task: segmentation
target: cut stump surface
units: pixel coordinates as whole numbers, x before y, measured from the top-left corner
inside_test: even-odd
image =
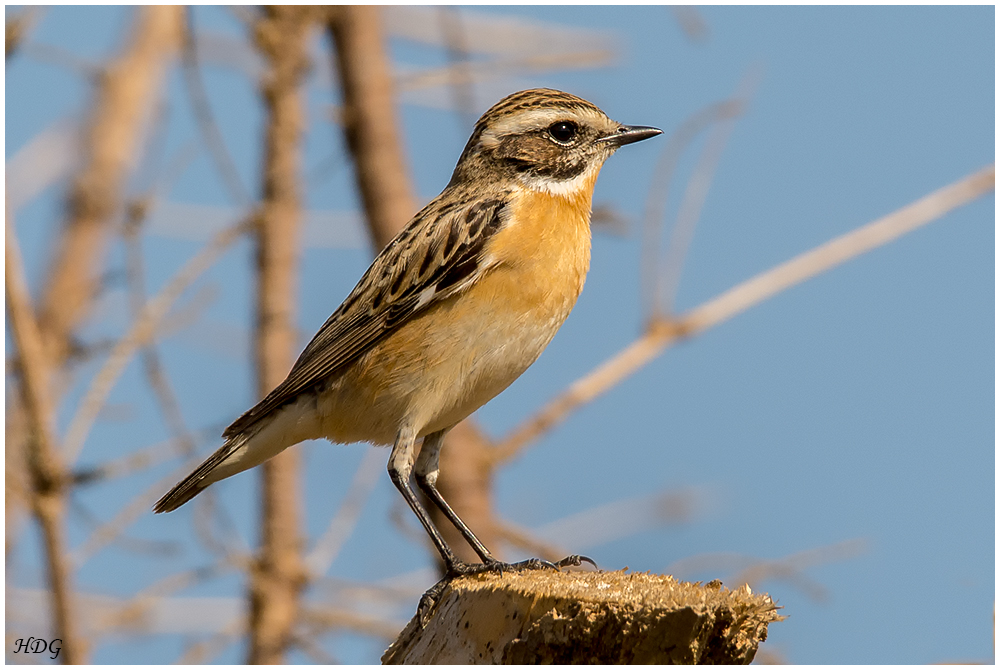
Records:
[[[766,638],[768,624],[781,619],[774,602],[765,594],[753,594],[747,586],[730,591],[717,582],[706,585],[676,581],[672,576],[618,572],[558,572],[545,570],[479,575],[455,579],[445,588],[424,629],[415,616],[381,658],[384,664],[471,664],[602,663],[606,664],[683,663],[745,664],[753,660],[759,644]]]

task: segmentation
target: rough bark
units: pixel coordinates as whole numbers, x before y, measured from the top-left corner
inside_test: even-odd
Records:
[[[268,115],[263,182],[263,199],[258,217],[256,242],[258,287],[255,341],[258,392],[262,397],[282,381],[293,364],[297,343],[295,320],[297,292],[299,226],[301,215],[301,141],[305,125],[301,85],[308,67],[307,40],[315,20],[314,10],[308,7],[274,6],[265,8],[263,17],[255,25],[255,41],[267,64],[261,89]],[[302,549],[298,452],[290,448],[262,465],[261,547],[250,575],[249,664],[282,664],[300,611],[300,595],[305,579],[301,553]]]
[[[714,582],[707,586],[680,582],[669,576],[615,572],[570,572],[536,571],[461,578],[448,585],[424,629],[415,616],[381,658],[384,664],[575,664],[579,663],[620,664],[745,664],[752,661],[760,642],[766,639],[768,624],[781,619],[767,594],[752,594],[747,586],[731,591]]]

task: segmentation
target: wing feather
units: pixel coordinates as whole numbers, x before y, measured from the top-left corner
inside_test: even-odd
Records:
[[[433,304],[464,290],[489,270],[489,261],[483,253],[487,240],[505,225],[506,197],[468,201],[457,207],[453,198],[443,205],[443,194],[415,216],[413,220],[378,256],[351,293],[320,329],[301,354],[285,380],[261,401],[226,429],[224,436],[228,438],[242,433],[275,410],[296,399],[299,395],[331,380],[376,344]]]

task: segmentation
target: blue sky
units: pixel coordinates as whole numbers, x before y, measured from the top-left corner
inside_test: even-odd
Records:
[[[813,588],[775,578],[761,583],[789,618],[772,626],[763,650],[795,663],[922,663],[992,659],[995,555],[994,346],[994,200],[992,195],[811,281],[806,282],[669,351],[554,429],[498,475],[495,496],[501,516],[531,529],[616,501],[688,491],[693,516],[682,524],[649,524],[627,537],[568,548],[591,555],[603,568],[663,571],[680,565],[679,577],[705,580],[735,576],[741,563],[721,555],[775,560],[819,549],[823,559],[802,569]],[[498,77],[475,91],[476,112],[517,88],[544,85],[586,96],[620,122],[661,127],[668,136],[693,112],[732,95],[748,72],[759,72],[749,106],[732,131],[713,180],[684,269],[676,305],[683,312],[769,267],[899,208],[994,161],[994,9],[990,7],[705,7],[698,10],[709,31],[701,43],[685,38],[669,10],[661,7],[470,7],[462,15],[519,17],[580,29],[613,41],[619,53],[613,66]],[[572,382],[633,341],[644,325],[639,296],[639,223],[656,161],[666,137],[623,149],[604,167],[594,204],[610,204],[631,224],[624,234],[595,231],[592,269],[576,309],[536,366],[476,415],[490,435],[500,438]],[[215,293],[190,333],[168,337],[160,347],[191,427],[222,427],[253,402],[252,376],[245,353],[251,301],[250,244],[240,243],[198,283]],[[6,155],[8,162],[37,133],[86,109],[87,89],[78,75],[26,52],[6,68]],[[174,543],[180,553],[154,559],[112,546],[88,561],[77,577],[82,589],[126,596],[172,571],[206,564],[211,557],[194,544],[190,510],[165,517],[144,516],[129,532],[133,538]],[[389,520],[399,496],[381,475],[355,529],[328,574],[339,579],[383,580],[430,566],[429,554]],[[401,108],[407,155],[422,201],[443,188],[469,133],[460,116],[409,97]],[[314,245],[303,252],[299,325],[307,339],[341,301],[370,262],[370,252],[355,231],[345,244]],[[317,174],[306,196],[310,210],[348,214],[357,209],[348,167],[337,159],[341,137],[327,121],[335,96],[319,74],[310,80],[306,166]],[[208,64],[204,74],[224,137],[247,185],[258,183],[261,112],[252,79],[231,68]],[[119,419],[99,422],[86,445],[81,462],[95,463],[133,451],[168,436],[133,364],[110,396]],[[47,11],[31,38],[91,60],[114,54],[130,14],[121,8],[67,7]],[[305,445],[307,518],[312,537],[327,526],[368,446]],[[62,185],[49,188],[15,214],[30,279],[36,287],[60,213]],[[205,241],[169,232],[172,221],[166,214],[145,241],[150,289],[159,288]],[[205,154],[199,154],[166,196],[167,202],[223,208],[231,205]],[[103,518],[178,465],[172,461],[146,473],[80,492],[79,503]],[[183,648],[178,635],[133,642],[111,641],[95,650],[96,662],[170,662]],[[220,498],[246,542],[254,543],[255,476],[246,474],[218,486]],[[168,152],[196,136],[177,69],[169,78]],[[395,62],[414,69],[444,65],[444,51],[397,38],[392,44]],[[342,662],[374,662],[381,643],[338,635],[324,644]],[[243,28],[224,10],[204,7],[196,12],[200,28],[239,38]],[[126,316],[112,297],[86,334],[92,337],[120,333]],[[685,153],[672,187],[672,212],[704,144],[704,135]],[[243,592],[238,578],[227,576],[179,595],[236,596]],[[25,540],[14,557],[26,585],[37,579],[37,549]],[[62,412],[63,427],[88,378],[84,374]],[[240,663],[244,650],[233,644],[216,660]],[[77,521],[70,542],[83,542],[85,526]],[[204,454],[218,446],[210,438],[199,445]],[[198,220],[175,222],[197,231]]]

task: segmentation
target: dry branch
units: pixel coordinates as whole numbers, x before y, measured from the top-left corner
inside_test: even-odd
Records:
[[[571,385],[567,390],[548,403],[536,414],[513,431],[500,442],[492,455],[498,463],[509,460],[528,444],[563,421],[572,412],[610,389],[651,361],[676,341],[696,335],[789,288],[889,242],[928,223],[994,190],[995,166],[991,165],[954,183],[940,189],[890,214],[793,258],[742,283],[673,320],[661,320],[652,323],[646,333],[620,352]]]
[[[249,226],[248,221],[242,221],[220,232],[178,271],[166,286],[153,298],[147,302],[139,318],[135,320],[126,333],[115,345],[101,369],[93,378],[67,429],[63,449],[67,463],[72,463],[82,447],[97,415],[118,378],[136,351],[157,335],[157,330],[170,308],[187,287],[215,262],[221,254],[243,234]]]
[[[709,586],[680,582],[669,576],[615,572],[561,572],[539,571],[456,579],[447,587],[424,628],[415,616],[382,658],[384,664],[418,663],[423,664],[529,664],[750,663],[760,642],[766,639],[768,625],[781,619],[768,595],[751,593],[747,587],[729,591],[716,582]]]
[[[93,110],[84,141],[84,166],[74,183],[67,204],[67,215],[50,269],[42,301],[40,321],[50,359],[56,369],[60,367],[70,354],[73,331],[87,314],[98,289],[98,283],[109,238],[111,220],[120,205],[120,194],[152,102],[160,88],[169,59],[179,46],[181,30],[181,7],[138,7],[133,39],[123,54],[104,71],[98,82]]]
[[[18,352],[17,365],[19,375],[21,403],[27,413],[28,439],[25,456],[30,482],[30,499],[33,512],[41,528],[54,633],[63,640],[64,663],[86,663],[82,637],[78,634],[74,611],[72,579],[66,554],[67,546],[64,524],[67,485],[66,470],[55,444],[55,409],[50,390],[50,371],[40,331],[32,310],[19,247],[12,219],[8,214],[5,230],[5,290],[13,340]]]
[[[706,42],[710,33],[708,25],[697,9],[697,7],[685,5],[673,5],[669,7],[676,21],[687,38],[694,42]]]
[[[663,284],[660,280],[660,235],[669,199],[671,181],[682,154],[687,147],[702,130],[711,125],[734,119],[743,113],[742,100],[730,99],[709,105],[696,111],[676,128],[662,150],[654,170],[643,218],[643,240],[640,262],[640,283],[643,293],[642,303],[646,314],[651,316],[661,312]]]
[[[147,513],[154,502],[162,495],[162,491],[190,471],[190,465],[186,464],[147,486],[144,491],[121,506],[110,520],[99,525],[86,540],[71,551],[67,558],[74,567],[79,568],[96,553],[121,537],[129,527]]]
[[[397,75],[397,85],[400,92],[408,93],[450,85],[457,80],[469,83],[481,83],[524,72],[537,73],[553,70],[571,70],[588,69],[608,66],[614,61],[615,51],[592,48],[563,53],[498,58],[488,61],[469,61]],[[418,96],[410,95],[406,97],[407,102],[429,103],[429,96]],[[436,98],[433,106],[440,108],[453,107]]]
[[[147,382],[152,390],[164,421],[172,436],[180,442],[182,452],[186,455],[192,454],[195,449],[194,439],[186,425],[180,405],[160,358],[155,342],[151,341],[143,349],[141,358]],[[145,281],[145,265],[142,252],[142,243],[139,233],[151,206],[151,197],[136,198],[128,207],[128,214],[124,228],[124,234],[126,262],[126,273],[129,297],[130,317],[134,320],[138,319],[147,299]]]
[[[313,7],[267,6],[254,27],[254,41],[266,64],[261,91],[268,117],[264,153],[263,198],[257,222],[257,290],[255,348],[258,393],[261,398],[282,382],[292,365],[298,339],[295,321],[301,210],[301,144],[305,126],[302,85],[309,66],[308,48],[311,32],[319,13]],[[287,450],[262,464],[261,546],[249,579],[249,664],[280,664],[293,638],[293,630],[300,613],[300,594],[306,579],[302,556],[300,483],[297,450]]]
[[[441,29],[450,63],[449,71],[451,75],[449,83],[453,104],[463,123],[463,128],[472,128],[476,121],[473,85],[474,81],[469,70],[470,56],[461,10],[457,6],[445,5],[437,8]]]
[[[694,235],[694,230],[707,197],[708,191],[724,148],[738,118],[749,104],[752,93],[759,79],[759,73],[752,70],[742,78],[732,99],[740,114],[724,115],[712,127],[698,162],[689,180],[679,207],[664,260],[658,287],[653,292],[661,297],[663,302],[654,302],[650,314],[652,318],[672,314],[686,255]]]
[[[252,198],[243,184],[234,160],[228,151],[223,137],[213,114],[207,91],[202,78],[199,64],[196,33],[194,25],[194,7],[188,6],[186,10],[186,22],[185,39],[183,47],[184,79],[202,140],[233,202],[242,208],[250,206]]]
[[[732,583],[758,584],[766,580],[780,580],[794,587],[811,599],[822,602],[828,595],[825,587],[809,578],[805,573],[805,568],[851,559],[865,552],[868,544],[861,537],[794,553],[781,558],[768,560],[741,554],[728,552],[693,555],[671,563],[666,569],[672,574],[712,571],[730,575],[726,580]]]
[[[404,227],[416,210],[413,190],[404,159],[395,110],[390,64],[384,51],[384,42],[380,20],[380,8],[368,6],[339,6],[331,9],[328,26],[336,49],[336,64],[342,89],[342,121],[348,148],[355,165],[356,181],[375,247],[380,250]]]
[[[31,30],[37,24],[41,14],[45,11],[44,7],[33,6],[12,15],[5,21],[5,59],[8,60],[16,52]]]
[[[375,489],[375,485],[383,468],[383,455],[375,450],[368,450],[363,456],[338,510],[305,559],[305,565],[312,580],[325,575],[359,521],[365,503]]]
[[[578,50],[581,45],[610,52],[616,51],[616,34],[610,30],[596,30],[508,15],[477,10],[462,10],[462,26],[469,52],[491,56],[562,55]],[[385,29],[390,36],[438,48],[448,48],[447,36],[441,32],[437,7],[410,5],[395,5],[384,9]]]

